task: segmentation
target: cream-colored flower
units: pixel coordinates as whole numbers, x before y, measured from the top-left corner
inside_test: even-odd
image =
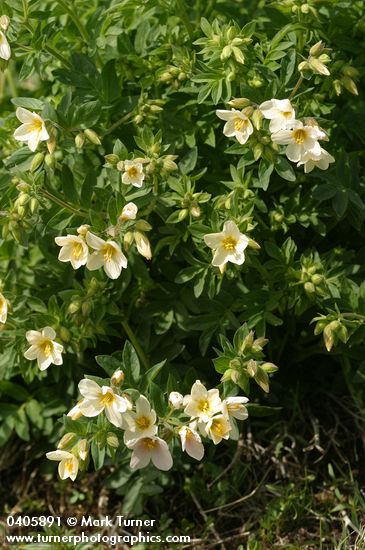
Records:
[[[124,163],[124,172],[122,175],[122,183],[128,185],[132,185],[139,188],[142,187],[143,182],[145,178],[145,175],[143,169],[143,165],[141,162],[137,162],[132,160],[125,160]]]
[[[70,262],[73,268],[77,269],[87,263],[89,253],[87,244],[82,236],[68,235],[66,236],[56,237],[55,241],[57,245],[62,247],[59,253],[58,258],[61,262]]]
[[[51,363],[58,365],[63,364],[62,353],[64,349],[62,345],[54,341],[56,334],[53,328],[47,326],[40,331],[31,330],[26,332],[26,338],[29,344],[31,344],[30,348],[24,353],[24,357],[29,360],[33,360],[37,359],[38,366],[42,372],[50,366]]]
[[[295,111],[291,104],[289,99],[278,100],[276,99],[272,99],[264,102],[259,106],[259,108],[265,118],[270,120],[269,128],[272,133],[285,129],[295,120]]]
[[[40,141],[48,140],[50,136],[47,131],[44,120],[37,114],[21,107],[16,109],[16,115],[22,124],[19,128],[16,129],[13,135],[16,140],[23,142],[27,142],[29,149],[33,152],[36,150]]]
[[[301,159],[296,166],[304,165],[304,172],[309,173],[316,167],[322,170],[328,170],[329,164],[335,162],[334,157],[321,147],[319,156],[315,156],[308,152],[303,155]]]
[[[239,431],[236,419],[241,420],[245,420],[248,416],[248,412],[245,404],[249,401],[247,397],[239,396],[237,397],[229,397],[223,400],[223,413],[229,421],[231,426],[231,430],[229,435],[230,439],[238,440],[239,436]]]
[[[11,51],[10,46],[5,35],[1,30],[0,32],[0,58],[6,60],[6,61],[10,59],[11,55]]]
[[[300,121],[295,121],[292,125],[292,129],[286,130],[281,130],[271,135],[272,142],[288,146],[287,147],[285,153],[288,159],[293,162],[299,162],[306,153],[311,153],[312,157],[316,157],[320,156],[321,148],[317,140],[321,138],[322,133],[317,126],[305,125]]]
[[[129,202],[123,207],[121,215],[119,217],[119,221],[122,222],[136,219],[137,214],[138,212],[138,208],[136,204],[132,202]]]
[[[156,413],[151,407],[149,402],[145,396],[141,395],[136,402],[136,412],[128,412],[125,416],[125,423],[127,426],[124,436],[124,440],[127,445],[129,441],[143,437],[152,437],[157,433],[156,418]]]
[[[193,427],[189,426],[182,426],[178,431],[180,437],[182,450],[186,452],[190,456],[195,459],[200,461],[204,455],[204,447],[202,443],[201,438],[197,431]]]
[[[104,411],[107,418],[112,424],[118,427],[122,427],[123,423],[122,413],[128,410],[128,404],[126,399],[114,393],[114,392],[110,387],[106,386],[100,387],[95,381],[88,379],[82,379],[79,384],[79,390],[84,399],[82,401],[78,406],[83,415],[87,417],[96,417]]]
[[[252,124],[247,116],[240,111],[234,109],[230,110],[216,110],[216,113],[219,118],[226,121],[223,130],[224,135],[228,137],[235,137],[240,144],[245,144],[253,132],[253,128]]]
[[[73,481],[75,480],[78,472],[79,466],[79,462],[76,456],[69,452],[61,450],[49,452],[45,454],[49,460],[55,461],[59,461],[58,469],[59,475],[62,480],[69,478]]]
[[[129,441],[127,445],[128,448],[133,449],[130,464],[131,469],[135,470],[143,468],[149,464],[151,460],[155,467],[161,470],[166,471],[170,470],[173,464],[173,460],[166,441],[156,436],[151,436],[147,437],[143,437]]]
[[[174,409],[179,409],[182,407],[184,398],[182,394],[178,392],[174,391],[175,392],[170,392],[168,400],[170,406]]]
[[[149,240],[145,234],[138,231],[134,231],[134,237],[137,249],[140,254],[147,259],[150,260],[152,256],[151,248]]]
[[[222,439],[229,439],[232,428],[231,424],[227,418],[224,414],[220,414],[210,418],[206,424],[199,423],[199,428],[201,432],[211,438],[214,444],[216,445],[222,441]]]
[[[95,251],[89,255],[87,263],[87,268],[92,271],[98,269],[103,266],[105,272],[110,279],[115,279],[119,277],[123,268],[127,268],[127,259],[121,250],[118,244],[111,240],[106,241],[89,232],[86,235],[87,244]]]
[[[78,443],[76,448],[77,450],[78,455],[81,460],[84,461],[86,460],[89,453],[89,444],[87,439],[81,439]]]
[[[184,410],[185,414],[193,418],[197,418],[203,422],[206,422],[215,414],[222,411],[222,402],[220,398],[218,389],[207,390],[200,380],[196,380],[191,389],[191,394],[185,396],[183,404],[185,408]]]
[[[248,244],[249,240],[245,235],[241,233],[236,225],[233,221],[227,221],[224,223],[223,232],[204,235],[204,241],[214,252],[212,263],[212,265],[220,267],[228,262],[231,262],[240,265],[244,263],[245,259],[244,251]]]
[[[0,323],[1,323],[5,324],[7,319],[8,311],[8,304],[6,299],[0,291]]]

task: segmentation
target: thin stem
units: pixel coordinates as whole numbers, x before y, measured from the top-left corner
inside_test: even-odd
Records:
[[[133,114],[133,112],[130,112],[125,115],[120,119],[114,123],[102,134],[103,136],[107,135],[112,132],[121,125],[129,120]]]
[[[184,24],[191,40],[194,38],[194,30],[187,13],[186,8],[184,1],[185,0],[176,0],[176,3],[178,8],[180,12],[180,17]]]
[[[45,45],[44,48],[46,51],[63,63],[67,68],[71,68],[71,65],[69,61],[60,53],[49,45]]]
[[[351,313],[341,313],[340,315],[343,317],[355,319],[363,321],[365,321],[365,316],[361,315],[362,314],[353,313],[349,312]]]
[[[81,22],[76,14],[76,10],[74,10],[67,5],[63,0],[57,0],[58,4],[64,8],[64,9],[69,15],[78,29],[81,36],[84,40],[84,41],[88,43],[89,41],[89,36],[87,31]]]
[[[27,0],[22,0],[23,9],[24,19],[25,23],[28,19],[28,4]]]
[[[79,210],[73,207],[73,206],[59,198],[55,196],[51,193],[43,189],[38,190],[46,197],[53,202],[75,214],[84,217],[88,217],[87,213],[81,210]]]
[[[301,76],[300,76],[292,91],[289,96],[289,99],[292,99],[299,88],[303,82],[304,78]]]
[[[146,370],[150,369],[149,368],[149,362],[137,338],[132,329],[127,321],[122,321],[122,326],[125,332],[129,338],[139,357],[142,363]]]

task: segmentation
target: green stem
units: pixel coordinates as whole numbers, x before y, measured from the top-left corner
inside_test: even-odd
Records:
[[[76,209],[76,208],[55,196],[51,193],[43,189],[40,189],[40,192],[47,198],[53,202],[75,214],[84,217],[88,217],[87,213],[81,210]]]
[[[12,70],[11,72],[11,67],[8,67],[7,71],[6,69],[6,75],[7,79],[11,94],[12,97],[17,97],[18,94],[17,91],[16,85],[14,80]]]
[[[122,326],[125,332],[130,340],[138,355],[142,363],[146,370],[150,369],[149,368],[149,362],[137,338],[132,329],[127,321],[122,321]]]
[[[27,0],[22,0],[23,9],[24,21],[26,22],[28,19],[28,5]]]
[[[49,45],[46,45],[45,44],[44,49],[54,57],[60,61],[68,68],[71,68],[71,65],[69,61],[60,53]]]
[[[304,80],[302,76],[300,76],[292,91],[289,96],[289,100],[292,99]]]
[[[88,33],[76,14],[76,9],[74,10],[67,5],[63,0],[57,0],[58,4],[63,7],[63,8],[69,15],[78,29],[81,36],[87,44],[88,42],[89,44],[89,37]]]
[[[133,112],[129,112],[131,113],[128,113],[121,118],[110,126],[102,135],[104,136],[107,135],[111,133],[117,128],[121,125],[129,120],[133,114]]]
[[[185,26],[191,40],[194,38],[194,30],[187,13],[186,8],[184,1],[185,0],[176,0],[176,3],[178,8],[180,12],[179,15]]]

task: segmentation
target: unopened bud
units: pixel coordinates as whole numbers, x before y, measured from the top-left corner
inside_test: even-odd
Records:
[[[137,249],[140,254],[148,260],[152,259],[152,254],[149,239],[142,233],[138,231],[137,231],[135,232],[134,233],[134,237]]]
[[[37,170],[43,162],[44,160],[44,154],[42,153],[36,153],[33,158],[31,164],[30,170],[33,172]]]
[[[70,342],[71,338],[71,333],[66,327],[62,326],[61,326],[59,330],[60,338],[65,342]]]
[[[310,48],[309,53],[310,55],[315,57],[320,55],[323,51],[324,49],[324,45],[321,39],[320,41],[315,44]]]
[[[128,231],[124,236],[123,239],[123,243],[126,250],[128,250],[133,241],[133,239],[134,237],[132,232]]]
[[[81,460],[84,461],[86,460],[89,452],[89,444],[87,440],[88,439],[81,439],[78,444],[77,447],[77,452]]]
[[[113,433],[112,434],[111,432],[107,434],[107,438],[106,439],[107,445],[113,448],[118,448],[119,446],[119,440],[117,436]]]
[[[85,142],[85,137],[84,133],[80,132],[80,133],[76,135],[75,140],[75,144],[77,148],[78,149],[82,149],[83,146]]]
[[[234,98],[228,102],[228,106],[229,105],[234,108],[239,109],[246,107],[251,104],[251,101],[249,99],[245,98]]]
[[[5,31],[8,29],[10,22],[9,16],[3,15],[1,16],[0,17],[0,26],[1,30]]]
[[[108,164],[116,165],[119,161],[120,160],[118,156],[119,155],[113,154],[108,154],[104,156],[105,160]]]
[[[310,282],[306,282],[304,285],[304,287],[305,291],[309,294],[311,294],[315,293],[316,289],[314,284]]]
[[[36,197],[32,197],[29,204],[29,208],[32,215],[33,214],[37,211],[39,206],[39,202],[37,198]]]
[[[77,233],[82,236],[86,236],[86,234],[89,230],[91,225],[83,224],[77,228]]]
[[[113,373],[113,374],[111,378],[111,382],[114,386],[118,386],[122,384],[125,378],[125,375],[123,371],[119,369]]]
[[[191,207],[190,208],[190,212],[191,216],[195,218],[199,218],[201,214],[201,211],[199,206],[198,203],[192,203]]]
[[[138,208],[136,204],[132,202],[129,202],[124,206],[121,214],[118,219],[119,223],[120,222],[137,219],[136,218],[136,216],[138,212]]]
[[[357,87],[355,83],[350,77],[346,76],[343,76],[341,80],[343,85],[347,91],[354,95],[358,95],[358,91]]]
[[[70,314],[74,314],[80,310],[81,305],[80,301],[76,301],[76,300],[70,303],[68,307],[68,311]]]
[[[263,118],[263,114],[260,109],[256,109],[253,113],[251,119],[254,126],[257,130],[260,130]]]
[[[84,400],[82,399],[68,412],[67,416],[74,420],[74,421],[80,418],[83,414],[80,409],[80,405],[82,404]]]
[[[75,434],[73,433],[66,433],[61,439],[58,444],[57,447],[58,449],[62,450],[66,448],[70,447],[75,443],[76,439],[77,439]]]
[[[153,228],[152,227],[146,220],[138,220],[135,225],[135,228],[140,231],[149,231]]]
[[[99,145],[101,144],[101,142],[98,136],[94,130],[90,129],[86,129],[84,132],[85,136],[92,144]]]
[[[228,59],[231,55],[232,54],[232,50],[231,46],[228,45],[224,47],[221,53],[220,58],[222,60]]]
[[[169,398],[168,399],[170,406],[174,409],[179,409],[182,407],[183,403],[183,395],[178,392],[174,391],[169,394]]]
[[[118,171],[124,172],[124,161],[119,161],[116,166]]]

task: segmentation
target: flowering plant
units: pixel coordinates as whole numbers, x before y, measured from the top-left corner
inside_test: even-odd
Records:
[[[6,443],[14,431],[25,441],[40,433],[55,444],[60,432],[53,420],[63,414],[64,433],[56,451],[48,451],[48,458],[59,462],[60,477],[75,479],[92,457],[95,468],[115,461],[134,470],[152,465],[167,472],[172,466],[177,447],[194,459],[202,461],[206,447],[240,437],[241,422],[250,414],[268,414],[279,410],[280,398],[268,394],[270,378],[283,358],[285,365],[338,348],[337,359],[347,371],[362,357],[365,314],[362,253],[353,246],[362,234],[365,215],[363,174],[357,148],[365,142],[364,129],[351,123],[363,110],[357,83],[361,76],[362,54],[341,46],[347,33],[359,31],[358,3],[334,2],[330,14],[324,3],[281,1],[260,9],[260,18],[254,22],[246,5],[237,5],[229,18],[223,4],[196,2],[188,14],[184,1],[151,3],[95,0],[74,10],[63,0],[45,13],[26,0],[10,6],[0,1],[0,50],[4,106],[0,138],[4,161],[0,172],[2,241],[0,251],[1,394],[8,400],[1,409],[0,445]],[[340,18],[348,21],[348,29],[335,23]],[[267,361],[262,350],[269,341]]]

